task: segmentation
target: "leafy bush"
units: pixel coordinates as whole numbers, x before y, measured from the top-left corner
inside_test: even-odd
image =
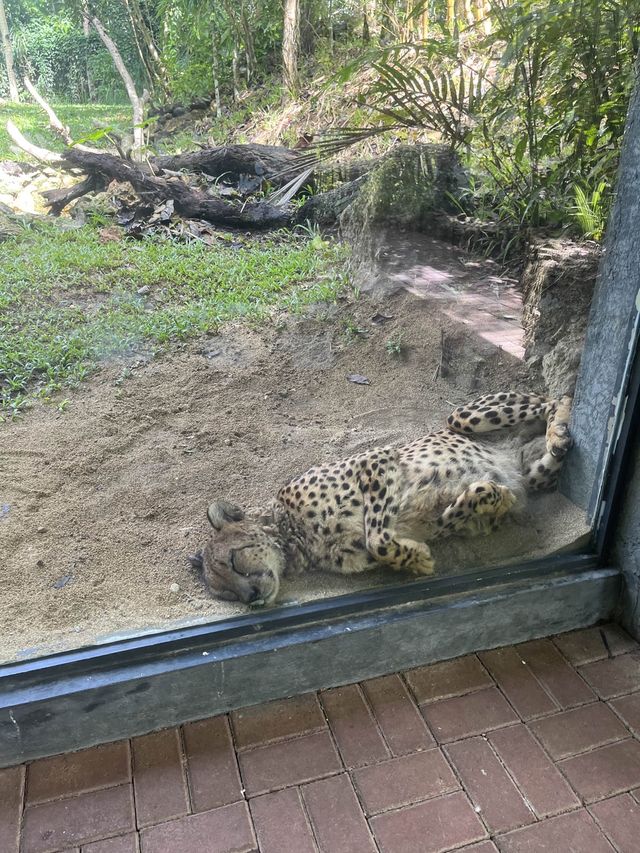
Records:
[[[475,192],[459,202],[470,212],[476,209],[493,210],[499,219],[523,226],[555,226],[577,221],[573,208],[590,203],[600,221],[606,220],[630,95],[640,19],[640,0],[493,0],[484,27],[471,27],[462,34],[433,30],[431,37],[412,43],[390,45],[370,51],[341,71],[342,81],[365,71],[376,74],[360,99],[390,126],[421,128],[464,152],[470,169],[476,175]],[[576,187],[597,186],[596,195],[582,199]]]
[[[49,98],[63,98],[67,101],[82,102],[89,100],[112,102],[126,100],[126,95],[120,78],[111,58],[93,28],[86,37],[79,22],[73,20],[70,14],[64,11],[56,14],[33,16],[15,28],[13,35],[15,59],[20,73],[25,74],[37,85],[42,94]],[[119,47],[132,74],[142,82],[144,77],[135,53],[135,45],[126,21],[116,14],[109,22],[109,28]]]

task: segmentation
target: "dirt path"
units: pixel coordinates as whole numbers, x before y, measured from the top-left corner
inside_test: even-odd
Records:
[[[206,535],[205,506],[215,496],[224,496],[250,507],[267,501],[281,482],[316,462],[361,450],[376,444],[400,442],[439,427],[452,406],[490,390],[530,387],[524,363],[446,314],[440,299],[403,291],[318,307],[304,318],[284,317],[260,331],[228,326],[223,334],[196,341],[167,357],[123,371],[123,364],[111,365],[74,393],[64,415],[51,406],[38,406],[21,421],[0,426],[0,638],[0,660],[93,642],[115,634],[230,616],[242,608],[209,599],[185,560]],[[567,525],[581,533],[579,520],[558,494],[534,504],[526,525],[511,525],[491,539],[454,541],[436,551],[440,572],[457,571],[527,553],[533,555],[555,549],[567,541]],[[298,601],[399,580],[377,573],[351,581],[318,574],[283,586],[284,601]],[[371,385],[357,385],[345,379],[354,372],[368,377]],[[388,340],[402,341],[402,354],[389,353]],[[455,249],[464,262],[474,262]]]

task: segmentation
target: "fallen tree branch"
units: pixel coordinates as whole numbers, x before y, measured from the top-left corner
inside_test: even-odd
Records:
[[[64,125],[53,109],[30,81],[28,77],[24,77],[24,83],[25,87],[33,99],[46,113],[49,119],[49,124],[51,129],[60,136],[67,145],[72,145],[73,143],[69,127]],[[96,149],[79,144],[75,147],[77,147],[83,150],[101,153]]]
[[[236,183],[241,175],[251,175],[260,180],[268,180],[276,186],[282,186],[297,175],[299,171],[300,152],[285,147],[254,144],[246,145],[228,145],[176,155],[168,155],[151,158],[150,162],[154,169],[167,169],[173,171],[182,171],[199,172],[215,177],[227,176]]]
[[[31,156],[42,162],[49,163],[60,163],[63,159],[61,154],[37,146],[28,141],[11,120],[7,120],[6,125],[7,132],[14,143]]]
[[[142,200],[154,203],[172,198],[177,213],[186,218],[203,219],[214,224],[248,228],[282,227],[290,223],[291,218],[289,214],[265,202],[249,203],[239,206],[209,196],[200,190],[189,187],[182,180],[174,178],[166,179],[153,175],[141,164],[135,164],[107,153],[96,154],[74,148],[67,149],[62,158],[62,165],[64,169],[77,168],[107,184],[113,180],[130,183]]]
[[[49,190],[40,193],[49,207],[49,212],[54,215],[58,216],[68,204],[90,192],[99,192],[105,188],[104,182],[97,175],[89,175],[87,178],[71,187]]]

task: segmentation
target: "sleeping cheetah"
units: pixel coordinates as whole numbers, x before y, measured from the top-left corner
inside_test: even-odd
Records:
[[[447,419],[447,427],[399,448],[383,447],[334,463],[313,467],[281,488],[271,506],[262,514],[249,519],[240,508],[222,500],[210,504],[207,515],[214,531],[203,551],[190,560],[200,569],[212,594],[220,599],[267,605],[276,601],[282,576],[318,570],[349,574],[362,572],[376,564],[418,575],[432,575],[435,566],[427,542],[453,534],[475,534],[492,531],[506,514],[524,507],[526,492],[552,488],[571,443],[568,427],[571,397],[554,400],[535,395],[509,392],[483,396],[455,410]],[[509,442],[499,444],[480,434],[521,426]],[[530,424],[546,430],[545,435],[522,435]]]

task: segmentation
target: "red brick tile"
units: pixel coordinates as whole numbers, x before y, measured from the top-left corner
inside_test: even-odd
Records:
[[[559,765],[578,794],[588,803],[640,786],[640,743],[634,740],[627,740],[564,760]]]
[[[382,760],[389,756],[389,751],[357,684],[320,692],[321,700],[345,765],[348,768],[361,766]]]
[[[630,653],[624,655],[588,664],[580,668],[580,672],[591,685],[600,697],[604,699],[609,699],[636,691],[640,688],[640,653]]]
[[[344,774],[332,778],[311,783],[302,788],[303,798],[314,829],[321,853],[374,853],[375,848],[365,819],[348,776]]]
[[[49,853],[65,850],[79,844],[84,844],[101,838],[133,832],[135,828],[132,791],[130,784],[79,795],[75,797],[32,805],[26,808],[24,813],[22,837],[22,853]]]
[[[138,828],[184,815],[190,812],[182,761],[179,733],[178,729],[170,729],[132,739],[134,787]]]
[[[483,841],[473,845],[464,847],[461,853],[498,853],[498,849],[492,841],[489,840]]]
[[[398,758],[358,770],[353,772],[353,780],[366,814],[374,814],[453,791],[461,787],[439,748],[426,751]]]
[[[595,804],[589,809],[604,833],[621,853],[636,853],[640,847],[640,805],[628,794],[622,794]]]
[[[205,811],[243,799],[242,788],[228,722],[224,715],[210,719],[188,724],[183,727],[184,744],[192,808],[196,812]]]
[[[28,766],[26,802],[32,803],[127,783],[131,781],[129,748],[126,740],[76,752],[38,760]]]
[[[328,731],[324,731],[242,752],[239,757],[241,771],[247,795],[252,796],[285,787],[295,785],[338,772],[343,768]]]
[[[602,701],[567,711],[530,723],[530,728],[540,740],[555,761],[628,737],[628,732],[612,711]]]
[[[316,695],[311,692],[292,698],[274,701],[236,711],[231,714],[236,746],[241,749],[264,744],[271,741],[316,731],[327,726]]]
[[[114,837],[109,839],[93,842],[82,846],[81,853],[138,853],[139,850],[137,833],[128,833],[130,834]]]
[[[411,689],[419,703],[435,701],[468,693],[492,686],[492,680],[475,655],[470,655],[465,657],[421,667],[406,672],[405,676]]]
[[[494,839],[501,853],[540,853],[544,851],[550,853],[601,853],[614,853],[613,849],[598,828],[592,818],[584,808],[570,813],[550,818],[525,828],[519,829]]]
[[[479,807],[482,817],[492,834],[509,830],[532,822],[536,819],[518,790],[498,759],[485,738],[477,737],[449,745],[446,751],[461,779],[463,785],[475,806]]]
[[[0,769],[0,850],[9,853],[17,853],[19,845],[18,840],[23,803],[25,770],[24,766]]]
[[[162,823],[140,831],[142,853],[206,853],[254,853],[257,849],[247,806],[243,801],[213,810]]]
[[[284,790],[254,798],[250,802],[250,809],[261,853],[316,853],[317,849],[301,800],[298,787]]]
[[[497,688],[490,688],[469,695],[444,700],[423,706],[421,710],[437,740],[442,743],[482,733],[518,721],[514,712]]]
[[[539,818],[547,817],[579,806],[580,803],[564,778],[525,726],[519,725],[491,733],[488,737],[499,757],[525,797],[528,804]]]
[[[536,676],[562,709],[566,709],[592,701],[596,698],[593,692],[572,667],[565,660],[550,640],[536,640],[515,647],[516,651],[531,669]]]
[[[363,682],[361,686],[372,708],[376,720],[393,755],[399,756],[431,747],[435,742],[401,678],[396,674]]]
[[[461,791],[396,811],[384,813],[370,819],[370,823],[381,853],[442,853],[485,838],[487,833],[466,796]]]
[[[608,658],[609,654],[602,637],[604,635],[612,655],[618,655],[638,648],[638,644],[621,628],[613,623],[604,626],[585,629],[559,635],[553,638],[555,644],[572,665],[577,666],[597,660]]]
[[[522,719],[527,720],[551,713],[559,708],[543,688],[516,650],[512,646],[481,653],[479,657],[496,681]]]
[[[636,693],[610,701],[611,705],[624,721],[627,726],[635,732],[636,736],[640,736],[640,693]]]

